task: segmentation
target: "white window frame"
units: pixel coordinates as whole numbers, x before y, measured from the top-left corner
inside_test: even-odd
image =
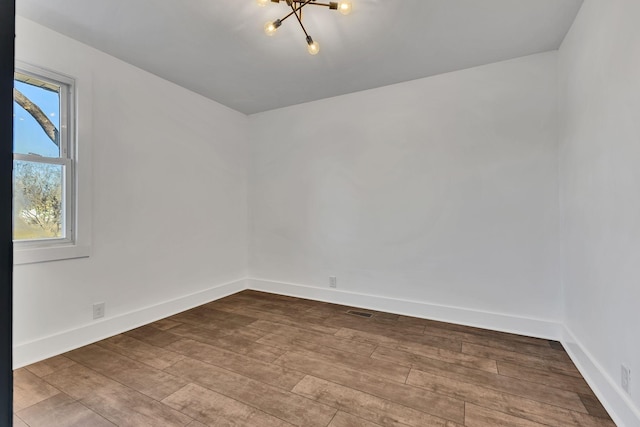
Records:
[[[19,160],[64,166],[64,180],[63,184],[65,189],[63,226],[66,235],[62,238],[23,240],[14,240],[14,264],[24,264],[84,257],[89,256],[90,248],[80,237],[78,224],[79,200],[79,177],[77,165],[78,137],[76,98],[76,80],[69,76],[32,65],[16,61],[15,72],[31,76],[39,80],[53,84],[60,87],[60,157],[55,158],[26,154],[13,153],[14,160]]]

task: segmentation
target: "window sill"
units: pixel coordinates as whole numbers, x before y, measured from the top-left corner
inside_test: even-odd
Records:
[[[74,245],[62,245],[58,246],[52,247],[28,248],[14,248],[13,255],[13,265],[38,263],[45,262],[81,258],[89,257],[91,250],[90,246]]]

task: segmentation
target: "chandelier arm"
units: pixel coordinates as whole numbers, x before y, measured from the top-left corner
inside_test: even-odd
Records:
[[[291,16],[296,12],[294,11],[291,12],[284,17],[279,20],[282,22]]]
[[[298,8],[296,9],[292,4],[291,6],[293,13],[296,17],[306,37],[309,38],[309,36],[306,30],[298,13],[294,13],[298,11],[302,12],[301,11],[301,9],[306,5],[312,2],[314,0],[307,0]]]
[[[329,7],[332,6],[328,3],[322,3],[313,2],[309,3],[310,5],[319,6]]]
[[[291,16],[295,14],[300,10],[307,4],[315,4],[310,2],[313,0],[309,0],[300,6],[296,8],[295,9],[292,5],[292,12],[291,12],[279,20],[282,22]]]
[[[319,2],[315,0],[308,2],[305,0],[287,0],[287,3],[292,5],[306,3],[310,4],[310,5],[326,7],[332,10],[339,10],[341,6],[341,2],[337,1],[329,1],[328,3],[324,2]],[[278,2],[281,0],[270,0],[273,2]],[[351,3],[347,1],[346,3]]]

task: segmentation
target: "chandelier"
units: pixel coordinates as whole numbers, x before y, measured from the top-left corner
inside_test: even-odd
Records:
[[[312,55],[316,55],[319,51],[319,45],[308,33],[302,22],[303,14],[303,8],[309,5],[327,7],[331,10],[336,10],[345,15],[349,14],[352,9],[352,5],[350,1],[345,1],[322,3],[315,0],[256,0],[259,6],[266,6],[269,2],[278,3],[281,1],[286,2],[291,11],[282,18],[267,22],[264,27],[265,33],[271,37],[288,17],[295,16],[306,38],[308,52]]]

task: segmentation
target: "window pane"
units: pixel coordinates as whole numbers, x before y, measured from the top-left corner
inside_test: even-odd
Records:
[[[58,87],[40,80],[17,73],[14,82],[14,153],[27,154],[34,154],[47,157],[60,157],[59,137],[60,121],[60,96]]]
[[[14,240],[65,238],[64,215],[64,166],[43,163],[24,161],[14,161]]]

